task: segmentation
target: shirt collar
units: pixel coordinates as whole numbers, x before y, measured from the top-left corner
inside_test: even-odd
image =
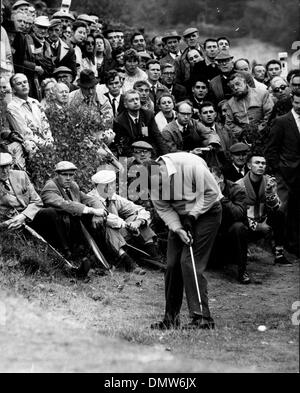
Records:
[[[156,161],[162,160],[166,166],[167,173],[168,177],[169,177],[177,173],[177,170],[171,159],[166,155],[162,156],[160,156]]]
[[[177,119],[176,122],[176,123],[180,131],[182,132],[184,128],[184,126],[180,125]]]
[[[138,119],[139,121],[139,115],[136,117],[132,116],[128,111],[129,118],[130,117],[133,121],[135,124],[135,120]]]
[[[294,108],[292,108],[291,112],[294,117],[295,121],[296,121],[297,125],[299,125],[300,119],[300,115],[295,112]]]

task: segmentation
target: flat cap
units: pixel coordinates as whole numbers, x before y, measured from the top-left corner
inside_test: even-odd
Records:
[[[78,169],[73,163],[66,161],[60,161],[55,167],[55,172],[67,171],[72,170],[74,171]]]
[[[95,22],[94,18],[90,17],[88,14],[82,14],[78,16],[77,19],[77,20],[86,22],[87,23],[91,24],[95,23]]]
[[[190,35],[194,33],[199,31],[198,28],[187,28],[183,33],[183,37],[185,37]]]
[[[91,177],[92,181],[96,184],[107,184],[112,182],[116,180],[116,175],[115,171],[111,170],[101,170]]]
[[[141,58],[150,59],[148,60],[152,59],[149,53],[145,51],[140,51],[142,52],[138,52],[138,54],[140,57]]]
[[[46,16],[38,16],[36,19],[35,17],[34,24],[39,26],[48,28],[50,26],[50,22],[48,17]]]
[[[4,166],[9,165],[11,164],[13,160],[11,155],[8,153],[0,153],[0,166]]]
[[[27,1],[21,0],[19,0],[13,4],[11,9],[14,10],[15,10],[19,7],[23,5],[31,6],[30,5]]]
[[[230,153],[235,154],[235,153],[249,151],[250,149],[248,145],[244,143],[240,142],[233,144],[230,148]]]
[[[61,20],[59,19],[52,19],[50,20],[50,24],[49,28],[53,28],[53,27],[61,25]]]
[[[134,142],[131,146],[133,148],[140,148],[149,150],[153,150],[153,149],[152,145],[144,141],[138,141]]]
[[[165,32],[165,33],[162,37],[162,41],[165,41],[170,38],[175,38],[179,40],[181,39],[181,37],[176,30],[172,30],[172,31]]]
[[[75,17],[71,13],[64,11],[59,11],[55,12],[52,16],[52,19],[58,19],[62,18],[69,19],[73,21],[75,21]]]
[[[53,75],[57,74],[62,72],[72,74],[72,70],[67,67],[63,66],[62,66],[55,68],[53,72]]]
[[[221,50],[215,58],[215,60],[220,60],[233,58],[234,57],[230,54],[229,50],[225,49],[227,50]]]

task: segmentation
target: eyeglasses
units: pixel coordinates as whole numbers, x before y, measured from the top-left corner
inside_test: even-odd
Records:
[[[220,60],[222,59],[216,61],[218,65],[219,64],[227,64],[233,59],[229,58],[228,59],[224,59]]]
[[[287,87],[287,85],[282,85],[276,88],[274,88],[271,90],[275,93],[279,93],[277,92],[284,91]]]

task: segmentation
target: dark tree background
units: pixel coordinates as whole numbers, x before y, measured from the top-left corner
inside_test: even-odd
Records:
[[[144,28],[149,31],[163,32],[167,28],[176,27],[180,30],[188,25],[198,25],[203,36],[222,34],[222,32],[232,38],[248,36],[275,44],[289,50],[293,42],[300,39],[300,0],[294,0],[175,0],[72,0],[71,10],[80,13],[90,13],[97,14],[107,22],[116,22],[123,23],[136,28]],[[61,0],[43,0],[52,10],[60,8]],[[15,0],[3,0],[12,4]],[[32,0],[33,4],[40,0]]]

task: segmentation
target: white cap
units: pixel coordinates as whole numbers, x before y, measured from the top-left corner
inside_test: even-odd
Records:
[[[35,18],[34,23],[34,24],[39,26],[48,28],[50,26],[50,22],[48,17],[46,16],[39,16]]]
[[[72,170],[77,170],[77,168],[73,163],[66,161],[61,161],[55,166],[55,170],[56,172]]]
[[[0,166],[4,166],[12,164],[12,156],[8,153],[0,153]]]
[[[116,175],[115,171],[111,170],[101,170],[91,177],[92,181],[96,184],[107,184],[112,182],[116,180]]]

